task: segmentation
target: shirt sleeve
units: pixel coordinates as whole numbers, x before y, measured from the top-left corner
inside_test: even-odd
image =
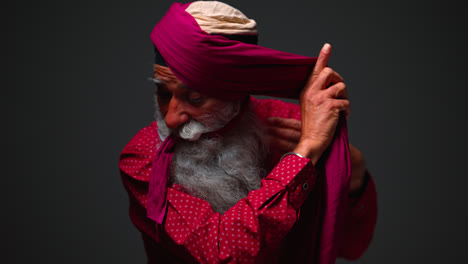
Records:
[[[156,148],[161,142],[156,132],[157,128],[156,124],[154,121],[151,125],[140,130],[123,149],[120,155],[119,162],[119,166],[124,186],[129,194],[131,199],[130,198],[131,206],[135,198],[140,205],[146,208],[147,202],[148,183],[149,183],[152,164],[156,153]],[[130,216],[132,217],[132,212]]]

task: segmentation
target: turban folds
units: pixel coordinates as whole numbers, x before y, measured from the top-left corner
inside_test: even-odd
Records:
[[[223,100],[236,100],[241,99],[251,94],[290,98],[297,98],[317,58],[312,58],[279,51],[230,39],[220,35],[212,35],[201,29],[195,18],[186,11],[190,4],[175,3],[161,20],[154,28],[150,36],[153,43],[174,75],[187,86],[203,94]]]

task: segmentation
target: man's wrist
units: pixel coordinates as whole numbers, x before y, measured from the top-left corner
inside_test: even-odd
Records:
[[[298,153],[294,152],[288,152],[286,153],[282,156],[280,160],[281,160],[287,156],[290,155],[294,155],[302,158],[306,158],[304,156]]]
[[[310,159],[314,166],[319,159],[322,153],[319,149],[321,149],[317,146],[319,145],[314,142],[307,141],[301,140],[293,151],[294,152],[299,154],[305,157]]]

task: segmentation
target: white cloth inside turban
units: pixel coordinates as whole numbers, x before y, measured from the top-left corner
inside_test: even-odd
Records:
[[[257,35],[256,22],[252,19],[247,18],[242,12],[224,3],[216,1],[197,1],[190,4],[190,6],[185,10],[194,17],[201,29],[210,34],[239,35]]]

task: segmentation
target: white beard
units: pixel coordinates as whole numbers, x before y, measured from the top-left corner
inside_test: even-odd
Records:
[[[263,168],[267,150],[264,140],[264,126],[249,106],[236,126],[221,137],[206,138],[198,136],[195,141],[181,140],[177,142],[171,165],[170,182],[181,185],[191,195],[205,200],[210,203],[214,211],[223,213],[234,205],[251,191],[259,188],[261,179],[267,174]],[[165,138],[170,132],[162,118],[161,112],[156,114],[160,136]],[[220,127],[215,128],[208,128],[209,131],[217,131]],[[229,121],[224,120],[216,123],[224,123],[223,127]],[[159,107],[156,107],[156,112],[159,112]]]

